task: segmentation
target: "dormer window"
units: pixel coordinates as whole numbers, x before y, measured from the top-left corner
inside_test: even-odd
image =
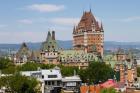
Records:
[[[48,75],[48,78],[57,78],[57,75]]]
[[[44,75],[42,75],[42,79],[44,79]]]

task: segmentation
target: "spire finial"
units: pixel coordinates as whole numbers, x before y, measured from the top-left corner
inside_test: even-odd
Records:
[[[89,5],[90,13],[92,10],[91,9],[91,5]]]

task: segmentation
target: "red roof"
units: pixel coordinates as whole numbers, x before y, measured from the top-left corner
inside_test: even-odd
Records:
[[[116,84],[114,80],[110,79],[109,80],[99,85],[103,88],[108,88],[115,87]]]
[[[86,31],[92,30],[93,25],[94,26],[96,31],[98,30],[99,32],[101,29],[101,27],[100,27],[98,22],[96,20],[94,16],[91,11],[89,12],[84,12],[82,17],[81,18],[81,19],[77,27],[76,26],[76,30],[74,29],[76,31],[80,31],[77,29],[82,29]]]

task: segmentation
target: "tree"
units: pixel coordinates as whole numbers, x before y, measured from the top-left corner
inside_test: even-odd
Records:
[[[34,71],[38,69],[39,65],[36,63],[26,62],[28,63],[24,64],[21,66],[19,68],[20,71]]]
[[[96,62],[91,62],[89,65],[88,69],[87,69],[89,76],[89,78],[90,82],[99,83],[99,82],[103,82],[113,77],[113,70],[110,66],[105,64],[106,63]]]
[[[33,71],[38,70],[38,68],[44,69],[48,69],[53,68],[56,66],[52,64],[43,64],[30,62],[28,62],[24,64],[21,66],[16,67],[19,68],[16,70],[23,71]]]
[[[78,73],[78,68],[76,67],[64,66],[60,65],[62,66],[59,66],[61,69],[62,76],[73,76],[74,75],[74,71]]]
[[[106,63],[96,62],[90,62],[90,63],[87,69],[81,70],[79,74],[81,78],[84,82],[90,83],[94,83],[97,84],[101,82],[105,82],[107,80],[111,78],[113,78],[113,70],[110,66],[105,64]]]
[[[80,69],[79,71],[79,75],[83,83],[87,83],[88,82],[88,78],[87,71],[88,73],[87,69]]]
[[[140,67],[137,67],[137,74],[139,78],[140,76]]]
[[[101,90],[101,93],[117,93],[115,89],[111,88],[107,89],[105,89]]]
[[[4,58],[0,58],[0,70],[1,70],[3,74],[11,74],[15,73],[16,67],[12,61],[8,59]]]
[[[12,65],[13,65],[11,61],[8,59],[4,58],[0,58],[0,70],[7,68]]]
[[[0,80],[0,84],[1,88],[2,86],[6,87],[7,91],[10,91],[12,93],[39,93],[39,91],[38,87],[37,87],[39,83],[38,84],[37,80],[34,78],[29,77],[31,78],[28,77],[22,76],[19,74],[14,74],[16,75],[1,77]]]

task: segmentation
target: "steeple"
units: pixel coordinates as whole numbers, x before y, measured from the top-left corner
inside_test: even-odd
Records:
[[[29,50],[25,42],[23,42],[20,48],[20,50],[24,49]]]
[[[52,31],[52,40],[55,40],[55,31]]]
[[[48,33],[46,41],[48,41],[52,38],[51,35],[50,31],[48,31]]]
[[[21,56],[25,55],[29,56],[30,55],[30,51],[25,42],[23,43],[22,44],[20,48],[17,53],[17,56],[21,57]]]
[[[90,12],[92,12],[91,7],[90,5]]]
[[[73,35],[75,33],[76,29],[75,25],[73,28]]]
[[[103,26],[101,21],[101,31],[104,31]]]
[[[58,49],[57,41],[55,39],[55,31],[52,31],[52,35],[51,37],[51,32],[49,30],[48,33],[46,41],[42,43],[42,45],[41,50],[44,51],[57,51]]]

